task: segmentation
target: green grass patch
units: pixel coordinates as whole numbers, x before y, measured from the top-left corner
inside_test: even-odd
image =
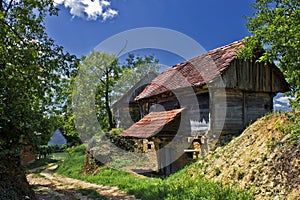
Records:
[[[50,155],[50,159],[51,158],[55,160],[62,161],[66,159],[68,155],[66,152],[56,152],[58,153],[54,153]]]
[[[285,133],[289,133],[291,134],[290,141],[291,143],[296,145],[299,142],[300,138],[300,112],[291,112],[287,114],[287,115],[290,121],[290,123],[286,124],[284,127],[284,131]]]
[[[89,199],[96,200],[107,200],[109,199],[104,196],[99,195],[98,192],[94,191],[96,190],[90,189],[84,189],[80,188],[76,190],[76,191],[89,198]]]
[[[227,186],[223,186],[222,184],[210,182],[198,175],[197,178],[193,178],[187,171],[188,167],[173,175],[165,179],[155,178],[144,178],[125,172],[111,169],[107,167],[103,167],[96,175],[84,175],[83,173],[85,146],[80,146],[70,150],[70,157],[67,157],[59,167],[56,172],[62,175],[77,179],[82,180],[101,185],[112,186],[116,186],[120,189],[141,199],[146,200],[151,200],[162,199],[173,200],[177,199],[184,200],[184,199],[189,200],[197,199],[208,200],[214,199],[219,200],[235,200],[239,199],[243,200],[254,199],[247,191],[243,191],[235,190]]]
[[[56,163],[60,161],[52,158],[45,158],[43,159],[39,159],[35,161],[35,162],[25,166],[25,168],[30,170],[31,169],[37,168],[40,167],[45,166],[51,163]]]
[[[25,166],[25,168],[30,170],[31,169],[32,169],[48,165],[48,164],[61,162],[62,161],[67,157],[67,153],[65,152],[60,152],[58,153],[54,153],[48,156],[47,158],[39,159],[34,162],[30,164]]]

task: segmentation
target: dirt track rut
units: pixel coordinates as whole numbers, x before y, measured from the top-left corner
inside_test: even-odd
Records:
[[[129,195],[115,187],[105,186],[93,184],[86,182],[70,178],[63,177],[53,173],[57,166],[55,165],[43,170],[39,173],[37,173],[33,170],[32,172],[27,175],[28,182],[32,185],[36,193],[37,198],[40,200],[93,200],[98,199],[125,200],[133,200],[137,199],[132,195]]]

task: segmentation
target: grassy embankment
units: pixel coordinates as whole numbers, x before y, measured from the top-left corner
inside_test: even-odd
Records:
[[[97,173],[90,175],[84,174],[84,159],[85,147],[81,146],[69,150],[69,154],[56,155],[56,156],[40,163],[35,163],[35,167],[63,159],[63,163],[59,162],[60,166],[56,172],[62,175],[102,185],[116,186],[130,194],[134,194],[137,198],[154,200],[157,199],[254,199],[254,198],[248,191],[255,195],[255,199],[297,199],[300,198],[300,152],[300,112],[281,113],[270,114],[262,118],[246,129],[244,133],[225,146],[217,149],[205,158],[196,163],[189,166],[177,173],[165,179],[153,178],[144,178],[138,177],[132,174],[103,167],[99,169]]]
[[[116,186],[120,189],[141,199],[149,199],[153,200],[160,199],[202,199],[216,199],[220,200],[224,199],[228,200],[247,199],[254,199],[248,192],[240,190],[236,190],[218,183],[209,182],[202,177],[195,179],[191,179],[187,172],[188,167],[177,173],[165,179],[141,177],[126,172],[110,169],[106,167],[101,168],[96,174],[88,175],[83,173],[85,146],[80,146],[70,150],[70,156],[66,158],[56,171],[58,174],[73,178],[83,180],[101,185]]]
[[[240,189],[245,189],[253,194],[256,199],[270,200],[277,199],[300,199],[300,112],[290,112],[286,113],[271,113],[260,119],[255,122],[250,126],[238,137],[233,140],[226,146],[220,147],[190,168],[187,172],[194,180],[204,176],[206,179],[217,182],[221,182],[225,185]]]

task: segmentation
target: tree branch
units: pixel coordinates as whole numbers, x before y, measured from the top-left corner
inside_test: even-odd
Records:
[[[0,10],[2,13],[3,9],[3,0],[0,0]]]
[[[9,3],[8,7],[6,9],[4,15],[4,19],[7,15],[9,10],[11,9],[12,5],[12,4],[14,0],[11,0]],[[1,1],[2,1],[3,0],[1,0]]]
[[[128,43],[128,40],[126,40],[125,45],[123,47],[116,56],[119,57],[120,54],[124,51],[125,51],[126,48]]]
[[[101,83],[106,84],[106,82],[101,79],[100,78],[100,82],[103,82]]]
[[[21,41],[25,43],[24,39],[20,36],[21,35],[12,28],[14,27],[11,27],[8,23],[3,20],[0,20],[0,22],[1,22],[9,28]]]

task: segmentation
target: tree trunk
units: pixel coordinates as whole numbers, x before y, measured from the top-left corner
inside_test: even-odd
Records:
[[[115,123],[113,119],[113,116],[110,105],[109,90],[109,73],[107,69],[106,74],[106,81],[105,98],[105,107],[107,112],[109,124],[109,128],[111,131],[111,129],[116,127]]]
[[[1,153],[0,151],[0,199],[15,200],[36,200],[35,194],[34,193],[26,179],[24,168],[21,166],[20,155],[14,155],[10,153],[6,153],[2,151]]]
[[[109,124],[109,128],[111,131],[111,129],[116,127],[116,126],[113,119],[113,115],[111,111],[111,109],[109,103],[109,99],[108,95],[106,95],[105,99],[106,103],[105,101],[106,107],[105,105],[108,116]]]

